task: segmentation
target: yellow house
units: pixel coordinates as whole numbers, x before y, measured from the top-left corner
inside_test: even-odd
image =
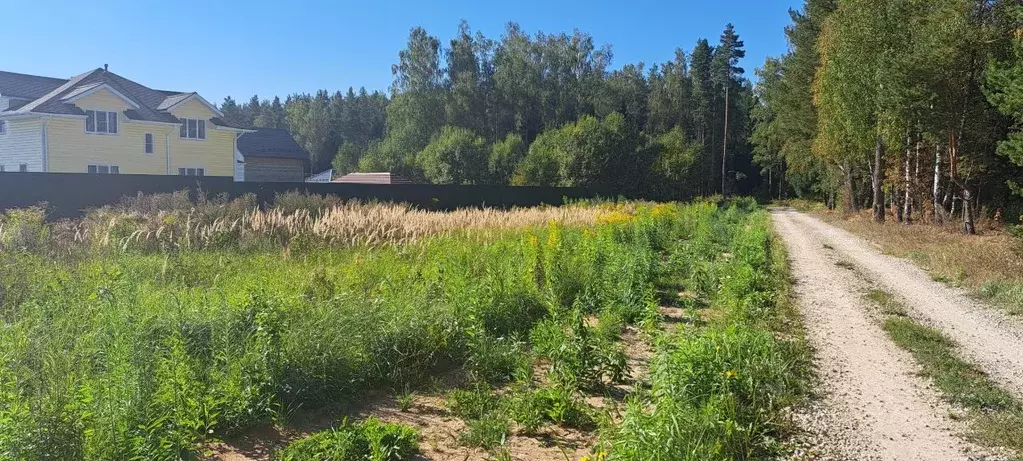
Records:
[[[249,180],[302,181],[307,156],[286,131],[245,129],[227,125],[217,107],[195,93],[154,90],[110,72],[104,67],[65,80],[5,72],[0,72],[0,171],[57,172],[68,173],[230,176],[243,181],[247,162],[251,171]],[[239,143],[248,151],[239,150]]]

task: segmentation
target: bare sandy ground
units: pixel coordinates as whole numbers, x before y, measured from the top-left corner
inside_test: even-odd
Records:
[[[934,460],[989,459],[976,447],[958,436],[966,429],[948,417],[951,410],[918,374],[919,368],[910,355],[893,344],[879,326],[862,295],[869,285],[843,261],[887,267],[876,268],[872,274],[896,279],[884,284],[899,285],[897,280],[916,268],[897,265],[851,235],[829,230],[830,226],[793,211],[781,210],[771,213],[776,229],[787,247],[796,284],[795,289],[820,381],[820,398],[810,410],[797,416],[797,421],[816,439],[813,447],[803,454],[804,459]],[[951,309],[955,306],[953,298],[945,301],[944,308]],[[917,274],[916,278],[928,280],[925,275]],[[932,291],[930,296],[938,296],[940,292]],[[1006,354],[1019,353],[1005,350]]]

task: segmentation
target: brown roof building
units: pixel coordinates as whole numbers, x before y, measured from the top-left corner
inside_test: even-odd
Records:
[[[376,184],[413,184],[411,181],[401,176],[386,172],[372,172],[368,173],[350,173],[334,180],[331,182],[338,183]]]

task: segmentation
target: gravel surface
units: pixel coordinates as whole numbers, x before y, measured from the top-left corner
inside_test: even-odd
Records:
[[[965,358],[980,367],[996,381],[1019,398],[1023,398],[1023,323],[975,300],[965,291],[933,280],[930,275],[907,260],[883,254],[871,244],[843,230],[806,215],[793,212],[783,214],[793,221],[803,235],[811,234],[833,247],[834,251],[853,264],[870,279],[898,298],[909,310],[910,315],[919,321],[940,330],[958,344]]]
[[[814,350],[814,362],[819,381],[819,400],[794,417],[812,441],[803,441],[795,459],[938,460],[991,459],[975,446],[965,441],[959,436],[966,428],[948,417],[951,410],[918,374],[920,369],[909,354],[892,343],[871,315],[871,309],[862,296],[868,285],[856,272],[846,267],[844,250],[853,246],[854,237],[838,239],[809,224],[812,219],[788,210],[772,211],[776,229],[786,245],[796,283],[795,290],[810,343]],[[861,245],[856,251],[877,251]]]

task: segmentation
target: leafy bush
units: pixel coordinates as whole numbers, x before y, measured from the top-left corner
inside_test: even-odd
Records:
[[[562,313],[561,317],[542,321],[530,332],[534,354],[550,362],[549,375],[552,381],[573,388],[580,386],[590,388],[602,386],[606,381],[621,382],[627,374],[628,368],[625,354],[621,347],[613,339],[599,336],[596,328],[586,326],[581,311],[577,308]]]
[[[587,430],[594,428],[594,421],[591,411],[583,401],[577,396],[575,391],[566,387],[556,384],[536,389],[528,389],[510,396],[508,406],[512,419],[521,426],[526,433],[534,433],[547,422],[569,427]]]
[[[511,428],[509,418],[500,412],[491,412],[479,418],[473,419],[467,421],[465,431],[459,435],[459,442],[464,445],[480,447],[486,449],[491,449],[504,443]]]
[[[377,461],[400,461],[410,459],[418,450],[418,432],[413,428],[405,425],[381,422],[373,417],[356,424],[344,424],[340,427],[318,432],[288,445],[277,457],[282,461],[360,461],[364,460]]]
[[[0,216],[0,250],[5,249],[9,251],[21,251],[38,249],[46,243],[49,230],[45,224],[45,205],[20,209],[9,209]]]
[[[418,159],[422,164],[425,175],[430,182],[438,184],[484,184],[489,179],[488,154],[486,147],[486,140],[468,129],[460,127],[445,125],[429,144],[420,152]]]
[[[303,211],[308,213],[313,216],[319,216],[327,210],[337,207],[343,204],[343,200],[339,197],[335,195],[306,194],[295,191],[287,191],[283,193],[277,193],[274,199],[273,208],[284,213],[293,213],[297,211]]]
[[[492,412],[496,411],[500,406],[500,401],[498,397],[494,395],[491,388],[485,384],[477,384],[474,388],[466,390],[456,390],[451,393],[447,401],[448,407],[453,414],[462,418],[469,419],[479,419]]]

